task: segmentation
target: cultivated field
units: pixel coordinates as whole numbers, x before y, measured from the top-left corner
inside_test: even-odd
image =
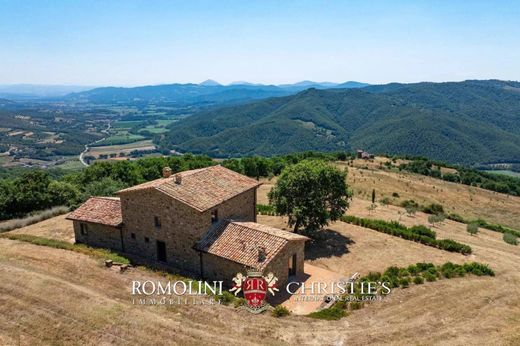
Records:
[[[156,147],[151,140],[142,140],[144,141],[139,141],[131,143],[118,145],[112,145],[93,147],[89,148],[89,151],[85,154],[88,156],[93,156],[97,158],[101,155],[106,155],[123,153],[128,154],[135,150],[154,150]]]

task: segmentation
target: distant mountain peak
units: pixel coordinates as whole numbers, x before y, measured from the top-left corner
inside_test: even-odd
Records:
[[[221,86],[221,84],[216,81],[209,79],[207,80],[206,80],[199,84],[199,85],[204,86]]]

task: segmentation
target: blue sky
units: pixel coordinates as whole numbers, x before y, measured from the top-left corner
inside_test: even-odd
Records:
[[[282,1],[252,0],[230,1],[135,1],[131,0],[79,1],[48,1],[0,0],[0,84],[24,83],[94,85],[133,85],[194,82],[213,79],[226,84],[237,80],[275,84],[307,80],[340,82],[354,80],[372,83],[461,80],[494,78],[520,81],[520,1]]]

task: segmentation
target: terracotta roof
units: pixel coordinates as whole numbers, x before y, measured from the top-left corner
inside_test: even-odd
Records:
[[[117,194],[130,192],[138,190],[153,188],[162,192],[169,196],[186,204],[201,212],[209,209],[237,195],[260,185],[261,183],[253,179],[230,170],[219,165],[177,173],[168,178],[162,178],[142,184],[118,191]],[[181,182],[176,184],[176,176],[180,176]]]
[[[307,237],[296,234],[253,222],[246,222],[224,221],[209,231],[203,239],[196,244],[195,248],[200,251],[208,253],[260,270],[264,268],[290,241],[307,241]],[[265,259],[259,263],[259,249],[265,250]]]
[[[121,203],[119,198],[113,197],[91,197],[78,208],[68,215],[66,219],[102,224],[115,227],[121,225],[122,223]]]

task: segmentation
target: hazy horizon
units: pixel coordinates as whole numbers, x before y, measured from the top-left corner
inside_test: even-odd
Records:
[[[21,1],[5,0],[0,13],[0,85],[22,84],[92,86],[127,86],[196,83],[211,79],[225,85],[235,81],[266,84],[290,84],[304,80],[336,82],[357,81],[371,84],[455,81],[474,79],[520,80],[520,3],[505,1],[442,2],[430,1],[375,1],[371,2],[271,1],[153,1],[132,0],[121,2],[91,1]]]

